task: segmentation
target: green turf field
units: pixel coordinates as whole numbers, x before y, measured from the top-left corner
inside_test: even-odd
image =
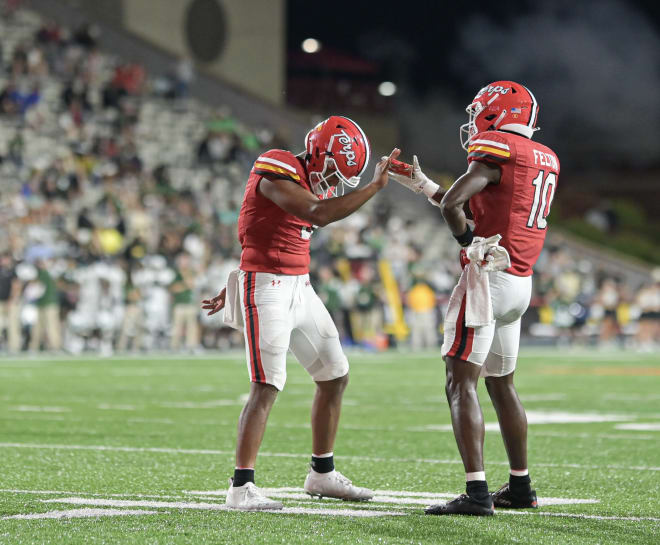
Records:
[[[223,511],[227,478],[232,474],[235,423],[248,388],[242,356],[88,359],[0,359],[0,543],[233,543],[338,544],[371,543],[622,543],[660,543],[660,357],[630,353],[523,351],[516,380],[530,419],[530,472],[542,506],[534,512],[510,513],[500,510],[490,518],[432,517],[423,515],[423,506],[450,498],[464,489],[464,475],[451,431],[443,387],[444,368],[437,354],[352,355],[351,377],[335,452],[337,468],[361,485],[378,490],[375,501],[365,504],[308,499],[301,493],[310,452],[309,409],[314,386],[300,366],[290,363],[288,384],[273,410],[257,467],[257,484],[285,502],[283,513],[240,513]],[[491,425],[486,435],[486,472],[492,490],[507,480],[506,458],[499,434]],[[496,420],[484,389],[481,396],[487,424]]]

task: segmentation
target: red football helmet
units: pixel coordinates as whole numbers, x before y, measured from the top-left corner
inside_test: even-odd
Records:
[[[468,122],[460,127],[460,138],[462,147],[467,150],[471,139],[478,133],[489,130],[499,130],[510,131],[531,139],[533,134],[537,130],[536,125],[539,107],[534,95],[523,85],[510,81],[498,81],[490,84],[481,89],[472,102],[466,109],[469,116]]]
[[[344,193],[344,184],[352,188],[356,187],[369,162],[371,150],[369,142],[363,130],[351,119],[341,116],[331,116],[319,124],[306,134],[305,143],[307,167],[313,192],[317,195],[326,197],[340,195]],[[329,184],[328,179],[335,173],[340,181],[336,184]]]

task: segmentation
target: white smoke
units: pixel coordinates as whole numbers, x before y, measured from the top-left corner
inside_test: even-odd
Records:
[[[468,20],[461,30],[459,45],[453,58],[453,69],[477,91],[485,84],[498,79],[519,81],[532,90],[540,104],[539,125],[543,130],[537,138],[555,148],[560,156],[567,155],[576,166],[612,162],[641,166],[660,161],[660,38],[648,21],[633,8],[618,0],[604,0],[585,2],[562,0],[556,2],[540,3],[534,12],[499,20],[477,16]]]

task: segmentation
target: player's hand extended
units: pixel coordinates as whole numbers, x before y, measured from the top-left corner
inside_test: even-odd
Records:
[[[399,148],[394,148],[388,157],[383,157],[379,163],[376,166],[373,178],[370,184],[374,184],[380,189],[384,188],[387,185],[389,176],[388,171],[390,164],[390,159],[395,159],[399,156],[401,152]]]
[[[412,191],[416,193],[422,193],[426,185],[433,182],[425,175],[421,169],[417,156],[414,154],[412,168],[409,175],[392,171],[389,173],[391,178],[392,178],[400,184]]]
[[[206,315],[210,316],[218,312],[224,308],[225,304],[226,288],[223,288],[219,294],[214,297],[210,299],[206,299],[202,301],[202,308],[209,311]]]

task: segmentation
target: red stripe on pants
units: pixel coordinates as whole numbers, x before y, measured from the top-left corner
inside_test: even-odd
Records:
[[[248,298],[248,274],[244,273],[244,295],[243,299],[244,303],[245,318],[244,323],[246,330],[246,341],[249,349],[250,357],[250,368],[251,380],[252,382],[256,381],[256,376],[254,370],[254,359],[253,348],[251,340],[252,336],[252,331],[250,325],[250,316],[249,312],[250,302]]]
[[[461,343],[461,339],[463,334],[464,322],[464,318],[466,303],[466,295],[465,293],[462,299],[461,305],[456,322],[455,336],[451,348],[447,354],[447,356],[455,357]]]
[[[258,309],[255,300],[256,278],[257,273],[253,273],[252,279],[252,283],[250,291],[251,300],[250,302],[253,310],[254,328],[254,333],[256,353],[253,362],[258,368],[258,373],[260,378],[260,382],[265,383],[266,379],[263,368],[260,351],[259,336],[260,331],[259,324]]]
[[[463,352],[458,356],[462,359],[467,360],[472,351],[474,336],[475,328],[466,327],[467,331],[467,340],[465,348]]]

